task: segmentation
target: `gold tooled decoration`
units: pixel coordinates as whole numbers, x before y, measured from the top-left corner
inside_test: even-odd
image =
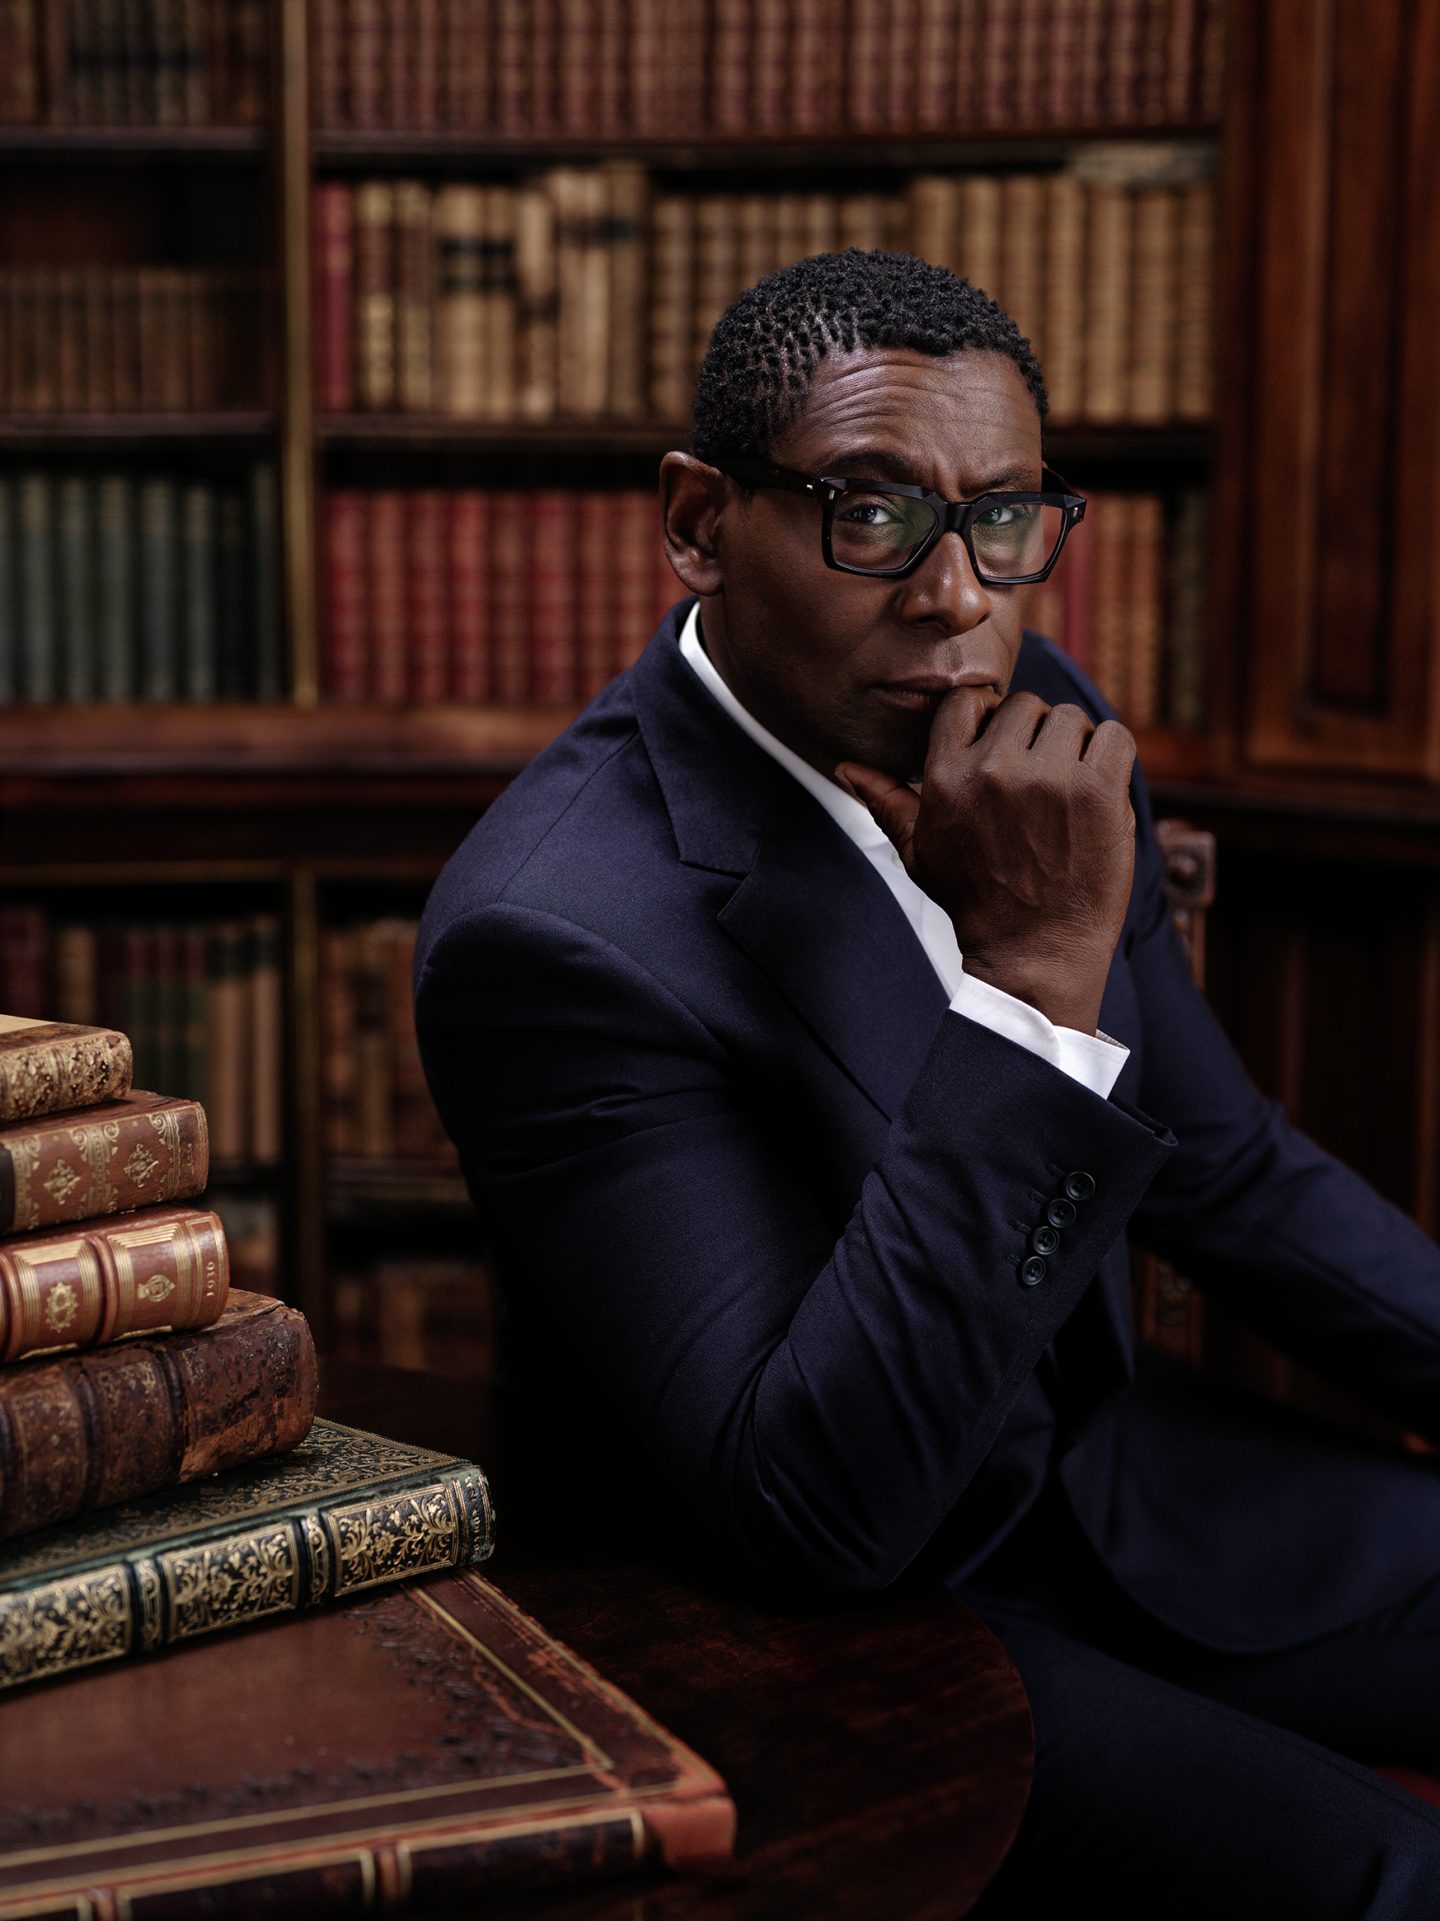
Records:
[[[83,1178],[63,1157],[55,1165],[50,1175],[42,1184],[58,1206],[64,1206],[77,1187],[83,1185]]]
[[[142,1187],[160,1165],[159,1159],[141,1142],[137,1142],[123,1166],[125,1172],[137,1187]]]
[[[336,1546],[337,1573],[334,1591],[337,1595],[435,1567],[454,1565],[459,1555],[460,1521],[453,1494],[447,1486],[405,1493],[383,1501],[362,1502],[351,1507],[332,1510],[329,1517]]]
[[[329,1587],[332,1557],[329,1537],[318,1515],[309,1514],[300,1518],[309,1558],[310,1572],[309,1605],[315,1605],[326,1598]]]
[[[37,1136],[12,1140],[9,1144],[14,1183],[14,1227],[17,1231],[32,1228],[40,1224],[39,1203],[31,1185],[38,1174],[43,1148],[42,1138]]]
[[[292,1528],[284,1523],[239,1538],[179,1549],[157,1556],[157,1567],[169,1597],[173,1639],[180,1639],[294,1608],[299,1601],[299,1558]]]
[[[70,1282],[59,1281],[47,1292],[44,1311],[45,1322],[53,1333],[63,1336],[74,1323],[78,1311],[79,1299],[76,1291]]]
[[[164,1300],[174,1291],[175,1283],[170,1277],[156,1274],[138,1284],[135,1290],[136,1299],[153,1302]]]
[[[161,1143],[167,1171],[156,1198],[170,1198],[180,1191],[188,1176],[193,1177],[193,1154],[183,1134],[180,1113],[172,1108],[156,1112],[151,1110],[146,1117],[153,1131]]]
[[[131,1622],[129,1589],[122,1570],[115,1567],[50,1582],[8,1599],[0,1618],[0,1687],[55,1674],[125,1654],[129,1646]]]
[[[70,1140],[83,1158],[90,1171],[92,1186],[88,1210],[93,1216],[118,1211],[120,1200],[119,1191],[110,1179],[109,1165],[118,1149],[120,1128],[118,1121],[93,1122],[70,1129]]]

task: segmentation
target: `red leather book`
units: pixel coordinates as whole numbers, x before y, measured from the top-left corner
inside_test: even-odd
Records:
[[[617,653],[615,672],[633,663],[648,641],[653,630],[655,551],[659,541],[659,515],[655,496],[648,490],[623,490],[615,496],[614,570]]]
[[[204,1191],[208,1177],[208,1137],[204,1109],[195,1101],[134,1090],[119,1100],[104,1102],[77,1112],[49,1116],[0,1128],[0,1234],[18,1233],[109,1215],[146,1205],[189,1198]]]
[[[456,489],[448,495],[447,563],[450,606],[450,698],[460,702],[481,703],[491,698],[489,598],[489,496],[477,489]]]
[[[317,1379],[314,1347],[303,1315],[273,1299],[236,1291],[218,1322],[194,1331],[120,1343],[83,1354],[25,1362],[0,1372],[0,1539],[13,1536],[292,1448],[306,1435],[314,1418]]]
[[[323,675],[326,692],[336,700],[363,700],[369,695],[368,591],[366,581],[366,517],[364,496],[356,489],[340,489],[327,494],[322,507],[324,529],[322,591]]]
[[[615,645],[615,614],[612,566],[614,539],[613,494],[592,489],[579,496],[575,525],[576,555],[576,693],[581,701],[592,699],[616,672]]]
[[[492,699],[504,703],[522,704],[530,698],[529,586],[531,559],[531,501],[528,492],[508,492],[492,495],[490,505]]]
[[[320,412],[345,412],[354,407],[353,327],[354,307],[354,243],[352,194],[348,184],[329,181],[315,188],[312,205],[314,270],[315,405]]]
[[[441,489],[426,488],[408,494],[405,559],[407,645],[409,658],[409,698],[416,703],[437,704],[447,699],[449,646],[446,570],[447,500]]]
[[[219,1318],[229,1285],[225,1235],[218,1215],[180,1204],[145,1208],[75,1227],[19,1236],[0,1242],[0,1364],[40,1351],[100,1346],[130,1334],[197,1327]]]
[[[367,565],[370,600],[371,651],[369,692],[372,698],[386,705],[403,705],[407,690],[407,651],[405,571],[405,494],[397,489],[373,490],[367,497]]]
[[[576,644],[576,546],[577,496],[560,490],[538,490],[530,497],[529,540],[530,586],[530,695],[537,702],[563,703],[572,699],[575,691]]]
[[[441,0],[411,0],[412,11],[413,57],[411,80],[412,125],[419,131],[435,131],[441,126],[440,90]]]
[[[0,1917],[119,1911],[138,1921],[200,1912],[227,1921],[255,1915],[324,1917],[443,1904],[476,1913],[510,1892],[658,1867],[686,1868],[731,1854],[735,1812],[719,1775],[476,1573],[438,1574],[248,1630],[243,1641],[184,1643],[143,1664],[122,1663],[7,1701],[7,1738],[0,1763]]]

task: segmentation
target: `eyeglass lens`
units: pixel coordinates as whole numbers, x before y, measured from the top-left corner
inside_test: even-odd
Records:
[[[905,565],[933,534],[937,517],[929,503],[900,495],[869,489],[846,492],[836,501],[831,532],[832,555],[843,565],[867,571],[887,571]],[[994,580],[1018,579],[1043,570],[1058,546],[1063,532],[1064,509],[1040,503],[1018,503],[997,499],[972,519],[970,530],[975,556],[981,571]]]

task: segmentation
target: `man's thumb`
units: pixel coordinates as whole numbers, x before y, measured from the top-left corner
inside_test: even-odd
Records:
[[[879,770],[846,761],[835,768],[835,780],[865,806],[908,865],[910,849],[921,801],[912,788]]]

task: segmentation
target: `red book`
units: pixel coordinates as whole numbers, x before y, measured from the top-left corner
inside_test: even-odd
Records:
[[[407,651],[405,553],[405,495],[397,489],[374,490],[367,498],[367,553],[371,624],[370,696],[383,704],[403,705],[407,690]]]
[[[1084,672],[1090,672],[1094,653],[1092,611],[1094,545],[1093,530],[1087,521],[1082,521],[1069,535],[1052,579],[1059,578],[1065,651]],[[1089,512],[1096,511],[1093,497]]]
[[[352,349],[354,240],[352,199],[349,187],[343,183],[327,183],[316,187],[312,203],[314,278],[315,407],[321,412],[345,412],[354,407],[353,353]]]
[[[422,489],[409,495],[406,552],[406,608],[410,699],[416,703],[437,704],[446,700],[450,649],[447,614],[446,550],[447,542],[447,504],[445,494],[437,489]]]
[[[450,697],[458,702],[479,703],[491,698],[489,595],[489,496],[477,489],[458,489],[448,496],[447,554],[450,607]]]
[[[578,501],[575,495],[556,490],[543,490],[531,495],[530,534],[531,601],[530,614],[531,698],[540,703],[557,703],[572,700],[575,692],[577,643],[576,630],[576,566],[575,541]]]
[[[528,493],[506,492],[492,495],[490,506],[491,559],[491,622],[492,698],[502,703],[523,704],[530,698],[530,637],[531,497]]]
[[[4,992],[3,1011],[10,1015],[44,1020],[52,1003],[48,987],[48,961],[50,942],[47,915],[40,906],[19,906],[0,909],[0,983]]]
[[[653,632],[655,549],[659,535],[659,511],[655,494],[648,490],[625,490],[615,495],[614,577],[617,648],[616,671],[630,665],[644,648]]]
[[[590,700],[612,677],[615,670],[615,637],[612,571],[614,495],[596,489],[580,495],[576,519],[576,603],[577,692],[580,700]]]
[[[330,492],[323,505],[324,538],[322,631],[323,635],[323,685],[333,699],[355,701],[366,699],[370,692],[365,498],[359,491],[347,489]]]

